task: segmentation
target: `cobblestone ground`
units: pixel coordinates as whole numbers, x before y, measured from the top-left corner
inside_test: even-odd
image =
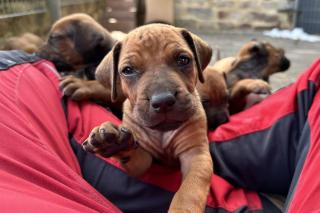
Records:
[[[301,41],[296,41],[285,39],[273,38],[262,35],[262,33],[258,32],[219,32],[211,34],[203,34],[194,32],[206,41],[213,47],[219,47],[221,51],[221,58],[235,55],[241,46],[245,43],[249,41],[253,38],[264,41],[267,41],[277,47],[281,47],[285,49],[286,55],[291,61],[291,65],[288,71],[281,73],[274,74],[271,78],[270,81],[273,90],[276,90],[282,87],[286,86],[295,81],[298,75],[306,69],[316,58],[320,58],[320,42],[313,43]],[[213,63],[214,59],[210,62]]]

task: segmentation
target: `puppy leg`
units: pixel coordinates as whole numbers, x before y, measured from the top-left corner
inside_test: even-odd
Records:
[[[105,122],[100,126],[94,128],[90,134],[88,138],[82,145],[84,149],[89,152],[99,154],[104,157],[110,157],[112,156],[118,159],[122,165],[124,169],[126,169],[129,175],[134,176],[140,176],[150,167],[152,163],[152,159],[151,155],[138,146],[135,140],[133,135],[127,128],[123,127],[119,127],[109,122]]]
[[[97,101],[110,102],[110,91],[97,81],[96,80],[92,80],[90,81],[82,79],[72,76],[67,76],[61,80],[60,85],[64,94],[71,97],[72,99],[76,101],[87,100],[92,100]]]
[[[271,94],[271,89],[270,85],[266,82],[262,80],[258,79],[245,79],[238,82],[232,87],[230,92],[229,107],[230,114],[234,114],[244,110],[260,102],[265,99],[265,98]]]
[[[213,164],[212,159],[208,150],[207,144],[200,147],[196,147],[184,153],[180,156],[181,167],[183,176],[183,180],[182,184],[172,200],[170,207],[169,212],[179,212],[202,213],[204,212],[206,203],[211,181],[211,177],[213,172]]]

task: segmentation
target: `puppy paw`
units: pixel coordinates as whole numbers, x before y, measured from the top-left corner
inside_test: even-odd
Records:
[[[104,157],[110,157],[114,155],[119,155],[123,151],[127,151],[133,149],[137,147],[137,145],[134,139],[133,135],[127,128],[115,125],[110,122],[106,122],[99,126],[94,128],[90,134],[87,140],[83,142],[82,146],[84,150],[93,153],[99,154]],[[125,158],[122,158],[119,160],[124,161],[129,160]],[[126,162],[121,162],[124,163]]]
[[[269,84],[261,80],[252,80],[251,84],[248,85],[248,93],[246,97],[246,102],[245,109],[249,108],[254,105],[259,103],[269,96],[270,94],[271,96],[271,88]]]
[[[78,101],[88,99],[92,96],[92,92],[87,82],[89,81],[85,80],[72,76],[67,76],[63,78],[60,83],[60,88],[61,88],[64,95],[71,97],[72,100]]]
[[[262,80],[258,79],[248,79],[247,82],[247,88],[248,92],[253,93],[259,94],[263,94],[270,95],[271,93],[271,89],[270,85],[266,82]]]

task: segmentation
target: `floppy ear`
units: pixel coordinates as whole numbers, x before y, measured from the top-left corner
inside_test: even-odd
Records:
[[[261,45],[257,44],[252,45],[249,49],[249,52],[252,53],[259,53],[261,50]]]
[[[225,82],[226,82],[227,85],[228,80],[227,75],[224,71],[222,74]]]
[[[111,77],[112,81],[111,86],[111,99],[114,103],[116,101],[117,97],[117,89],[118,71],[118,67],[120,55],[121,50],[122,46],[122,45],[119,41],[114,47],[112,53],[113,51],[113,68]]]
[[[181,33],[186,42],[193,53],[195,60],[197,68],[198,73],[198,77],[201,83],[205,82],[204,81],[204,78],[202,72],[206,67],[209,63],[212,55],[212,49],[201,39],[197,36],[188,32],[187,30],[183,29]]]
[[[112,102],[116,102],[118,94],[117,88],[118,89],[120,89],[120,86],[118,84],[118,69],[119,59],[122,45],[119,41],[113,48],[106,56],[99,65],[96,70],[96,79],[100,82],[107,88],[111,88],[111,100]]]
[[[76,51],[82,56],[84,61],[88,64],[93,63],[99,63],[104,57],[112,48],[115,42],[113,38],[110,36],[106,30],[100,30],[92,26],[86,26],[89,24],[80,22],[76,22],[72,24],[73,28],[73,40]]]

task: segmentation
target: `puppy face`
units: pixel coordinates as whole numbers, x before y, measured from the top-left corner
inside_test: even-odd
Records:
[[[290,61],[285,57],[283,49],[274,47],[269,43],[265,42],[251,41],[243,46],[240,50],[238,54],[237,60],[233,63],[233,67],[230,71],[228,75],[228,85],[232,85],[239,80],[248,78],[255,79],[262,79],[268,81],[270,75],[274,73],[284,71],[288,69],[290,65]]]
[[[225,79],[224,74],[218,72],[214,70],[210,67],[207,67],[203,72],[205,80],[204,84],[197,84],[197,89],[201,98],[201,101],[206,113],[208,125],[208,128],[212,130],[216,128],[220,125],[224,123],[228,122],[229,118],[228,103],[229,98],[229,94],[226,83]]]
[[[129,33],[126,38],[115,46],[113,53],[108,54],[97,70],[96,76],[98,81],[107,82],[107,77],[108,68],[113,67],[113,85],[116,85],[117,76],[120,76],[123,94],[127,97],[131,107],[131,113],[135,119],[139,121],[143,126],[154,129],[163,130],[171,130],[176,128],[193,115],[199,105],[199,98],[195,89],[197,79],[203,80],[202,71],[210,61],[211,55],[211,48],[197,37],[182,29],[162,24],[151,24],[139,28]],[[115,96],[116,90],[113,91]]]
[[[112,38],[107,31],[92,18],[90,16],[83,14],[72,14],[74,15],[67,16],[57,21],[50,30],[47,42],[41,49],[39,54],[40,56],[53,62],[59,71],[70,71],[79,69],[89,64],[98,64],[111,49],[115,41]]]

